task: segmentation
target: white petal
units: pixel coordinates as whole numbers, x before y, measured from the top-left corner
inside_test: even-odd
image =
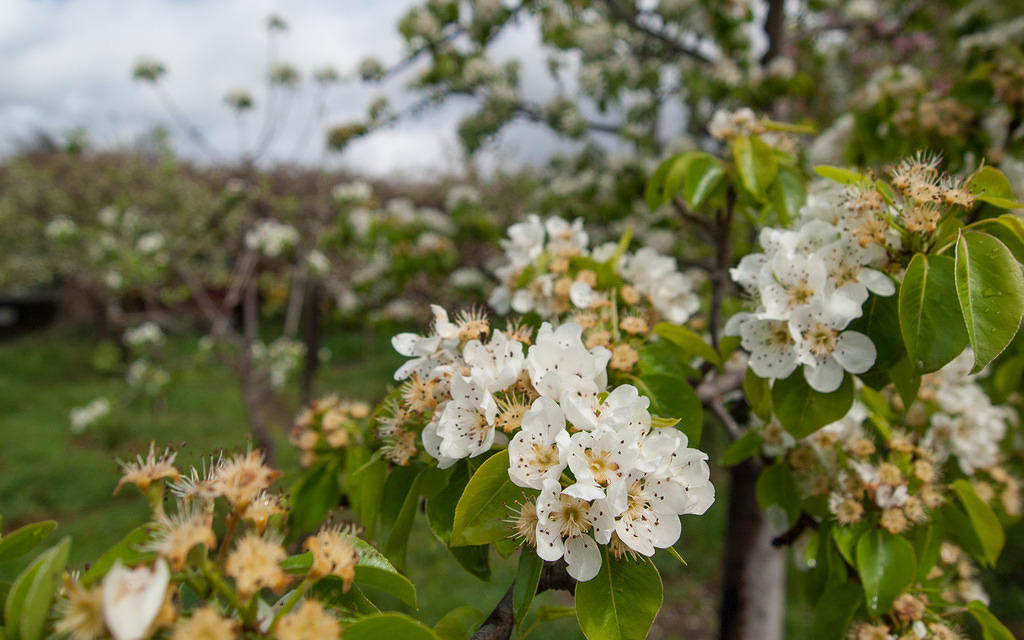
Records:
[[[889,296],[895,294],[895,286],[891,278],[879,271],[873,269],[863,268],[860,273],[860,281],[872,292],[881,296]]]
[[[162,607],[170,575],[166,562],[162,559],[158,559],[152,570],[144,565],[132,570],[125,568],[118,559],[103,580],[102,593],[102,606],[104,619],[114,640],[139,640],[146,637],[146,633]]]
[[[665,514],[661,513],[652,525],[652,543],[655,548],[667,548],[673,545],[679,538],[681,534],[681,524],[679,516],[672,514]]]
[[[877,351],[871,340],[865,335],[856,331],[846,331],[838,336],[833,357],[848,371],[855,373],[864,373],[872,367],[877,357]]]
[[[838,389],[842,382],[844,373],[842,368],[834,359],[830,357],[822,364],[818,366],[804,365],[804,375],[806,380],[811,387],[817,391],[824,393],[829,393]]]
[[[602,559],[597,543],[588,535],[582,535],[569,538],[565,544],[565,556],[567,563],[567,570],[570,576],[581,582],[589,581],[597,575],[600,570]]]

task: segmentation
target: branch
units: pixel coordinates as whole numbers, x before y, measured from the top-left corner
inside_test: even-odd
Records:
[[[509,640],[515,627],[513,604],[514,582],[508,589],[501,600],[470,640]],[[554,563],[546,562],[542,570],[536,593],[541,593],[548,590],[562,590],[574,593],[576,581],[568,575],[565,561],[559,561]],[[533,552],[527,548],[523,552]]]
[[[640,23],[637,13],[628,9],[615,0],[603,0],[605,4],[614,16],[622,21],[634,30],[651,38],[663,44],[674,53],[685,56],[704,64],[711,64],[712,60],[694,48],[686,46],[667,34]]]
[[[817,521],[805,512],[801,512],[800,516],[796,523],[788,530],[782,534],[774,538],[771,543],[773,547],[791,546],[799,537],[802,533],[808,529],[817,529],[818,525]]]
[[[765,19],[764,30],[768,40],[768,48],[761,61],[763,65],[767,65],[775,58],[782,54],[785,42],[785,0],[769,0],[767,13]]]
[[[715,399],[709,403],[709,406],[733,440],[737,440],[743,435],[744,431],[728,411],[720,399]]]

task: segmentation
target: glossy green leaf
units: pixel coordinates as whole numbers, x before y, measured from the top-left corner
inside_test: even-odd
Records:
[[[862,181],[863,177],[860,173],[839,167],[827,165],[819,165],[814,168],[815,173],[824,178],[847,185],[852,184],[856,184]]]
[[[756,415],[762,420],[766,422],[770,421],[772,413],[771,390],[771,381],[757,376],[749,366],[745,373],[743,388],[746,399],[749,405]]]
[[[717,366],[721,366],[721,357],[717,351],[697,334],[685,326],[665,322],[654,325],[654,333],[668,340],[678,346],[685,352],[699,357]]]
[[[689,208],[694,211],[699,210],[710,198],[723,182],[726,172],[720,161],[708,154],[701,153],[693,157],[687,168],[684,183],[684,197]]]
[[[1014,640],[1014,636],[1010,630],[995,617],[983,602],[976,600],[967,603],[967,609],[980,625],[983,633],[983,640]]]
[[[846,637],[846,632],[855,613],[865,600],[860,588],[855,583],[841,583],[832,585],[822,593],[815,606],[812,625],[812,637],[816,640],[841,640]]]
[[[1021,267],[1005,245],[993,237],[979,232],[966,232],[958,238],[955,263],[956,289],[971,346],[976,357],[972,373],[977,373],[1002,352],[1017,333],[1024,313],[1024,277]]]
[[[778,161],[771,148],[755,136],[738,136],[733,140],[732,151],[737,170],[744,188],[757,198],[761,200],[765,199],[767,190],[776,177],[778,169]]]
[[[875,528],[861,536],[856,547],[856,566],[860,577],[869,611],[874,615],[888,611],[894,598],[904,591],[914,580],[916,573],[916,558],[912,544],[906,539],[879,528]]]
[[[291,504],[289,516],[291,535],[296,536],[313,531],[322,523],[330,510],[338,506],[341,496],[341,489],[337,478],[339,463],[335,460],[324,461],[318,463],[305,473],[290,490]]]
[[[888,373],[902,400],[905,407],[910,407],[913,402],[916,398],[921,384],[921,375],[911,364],[908,357],[906,355],[896,362],[890,369]]]
[[[735,441],[731,443],[723,453],[719,462],[723,467],[730,467],[738,464],[759,452],[763,444],[764,440],[758,430],[747,430],[742,436]]]
[[[387,478],[387,462],[380,458],[376,458],[358,470],[360,497],[358,513],[366,538],[373,538],[376,532],[381,506],[384,486]]]
[[[952,487],[973,527],[983,550],[985,562],[990,567],[994,567],[1005,543],[1005,535],[1002,525],[992,508],[978,496],[972,485],[964,479],[959,479],[953,482]]]
[[[1013,188],[1008,178],[999,170],[994,167],[988,166],[983,166],[968,179],[966,186],[971,193],[1007,198],[1013,198]]]
[[[917,580],[924,581],[938,560],[945,532],[941,511],[933,511],[929,522],[925,523],[915,528],[913,542],[918,563]]]
[[[954,259],[947,256],[927,256],[918,253],[910,262],[900,288],[898,305],[900,328],[910,363],[918,373],[927,373],[936,371],[960,354],[968,344],[968,336],[958,301],[955,280]]]
[[[38,522],[26,525],[4,536],[0,541],[0,563],[7,562],[28,553],[47,537],[57,527],[57,522],[52,520]]]
[[[121,560],[126,566],[134,566],[153,556],[153,552],[147,552],[140,549],[149,539],[149,525],[140,525],[127,534],[124,538],[100,556],[81,577],[80,581],[83,586],[87,588],[103,577],[116,561]]]
[[[343,636],[347,640],[379,640],[383,638],[407,640],[439,640],[438,636],[432,630],[421,623],[407,616],[396,613],[384,613],[386,614],[373,615],[360,619],[345,628]]]
[[[683,196],[682,191],[692,164],[698,156],[707,156],[703,152],[689,151],[679,155],[670,167],[665,177],[663,189],[663,195],[664,201],[668,201],[678,196]]]
[[[905,351],[899,323],[898,299],[897,295],[882,296],[871,294],[862,306],[862,316],[851,321],[847,328],[867,335],[876,348],[877,356],[871,371],[887,371],[904,355]]]
[[[1024,207],[1024,204],[1012,199],[995,196],[985,195],[978,195],[977,200],[991,205],[997,208],[1005,210],[1010,210]]]
[[[1012,253],[1018,262],[1024,263],[1024,219],[1012,214],[1003,214],[994,218],[984,219],[970,225],[969,229],[983,231],[998,238]]]
[[[664,417],[679,418],[681,423],[675,427],[686,434],[690,445],[696,447],[700,441],[703,424],[703,407],[693,388],[681,377],[669,374],[651,373],[639,378],[632,378],[641,393],[651,399],[651,412]]]
[[[771,395],[775,414],[784,428],[797,439],[808,436],[824,426],[843,418],[852,406],[854,397],[854,387],[852,377],[846,373],[840,386],[836,391],[829,393],[818,392],[808,385],[801,369],[797,370],[787,378],[775,381],[772,388]]]
[[[770,188],[771,201],[777,213],[779,220],[783,226],[789,226],[792,221],[800,218],[800,211],[806,200],[806,190],[803,179],[798,171],[788,167],[780,167],[777,178]]]
[[[489,544],[508,537],[510,532],[505,520],[509,517],[509,506],[522,498],[523,490],[512,483],[508,475],[509,462],[507,449],[492,456],[473,474],[456,506],[451,537],[451,546],[480,545]]]
[[[576,589],[576,613],[581,629],[589,640],[641,640],[645,638],[662,603],[662,582],[658,572],[649,559],[641,558],[636,561],[616,561],[610,557],[606,549],[602,546],[602,566],[600,572],[590,581],[578,583]]]
[[[414,609],[417,607],[417,599],[416,588],[406,577],[399,573],[365,565],[356,565],[354,582],[365,587],[371,587],[389,593]]]
[[[486,614],[475,607],[467,606],[458,606],[447,613],[434,625],[433,630],[437,637],[443,640],[467,640],[472,637],[476,630],[485,620]],[[396,638],[392,640],[400,640]]]
[[[389,532],[383,547],[383,554],[400,570],[404,570],[409,537],[417,508],[419,504],[421,482],[427,469],[423,469],[416,475],[405,496],[400,509]]]
[[[867,530],[869,526],[865,520],[855,525],[836,525],[832,527],[831,534],[837,548],[840,552],[846,562],[851,565],[855,565],[856,545],[860,538]]]
[[[12,585],[5,607],[5,623],[8,630],[17,630],[18,640],[37,640],[42,637],[45,621],[69,557],[71,548],[71,537],[65,537],[58,544],[39,555],[19,576]]]
[[[681,154],[677,154],[662,162],[651,176],[648,181],[645,187],[644,197],[647,207],[650,212],[654,212],[662,206],[667,199],[664,188],[667,175]]]
[[[513,608],[515,620],[517,625],[522,623],[529,611],[534,599],[544,563],[533,548],[527,546],[523,548],[521,552],[516,576],[513,589]]]

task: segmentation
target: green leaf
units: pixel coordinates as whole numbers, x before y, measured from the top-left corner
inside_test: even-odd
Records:
[[[383,547],[383,554],[400,570],[404,570],[408,541],[420,496],[420,484],[428,468],[422,470],[416,475],[405,496],[400,509]]]
[[[433,630],[437,637],[443,640],[468,640],[485,619],[486,614],[475,607],[467,606],[459,606],[446,613],[434,626]]]
[[[656,342],[644,344],[639,350],[640,360],[636,369],[637,374],[642,377],[652,373],[664,373],[697,380],[703,376],[698,370],[689,364],[691,357],[679,347],[666,340],[659,340]]]
[[[969,178],[966,185],[969,191],[974,194],[979,195],[984,194],[990,196],[1005,198],[1014,198],[1012,186],[1008,178],[999,170],[990,166],[983,166]]]
[[[380,518],[382,530],[382,537],[385,537],[393,526],[416,479],[425,466],[423,463],[414,463],[407,466],[400,466],[391,469],[385,482],[381,502]]]
[[[445,545],[449,545],[456,506],[469,480],[469,472],[467,460],[460,460],[452,467],[453,472],[449,478],[447,486],[426,501],[426,510],[429,527],[434,535]]]
[[[882,296],[872,293],[862,306],[863,315],[851,321],[847,328],[867,335],[876,347],[877,357],[875,363],[870,371],[887,371],[906,353],[900,329],[898,296]]]
[[[141,551],[140,547],[149,540],[149,525],[145,524],[137,527],[130,532],[120,541],[100,556],[81,577],[80,582],[86,588],[91,587],[96,581],[104,576],[117,560],[121,560],[126,566],[134,566],[153,556],[152,552]]]
[[[1014,214],[1003,214],[997,217],[984,219],[970,225],[969,229],[976,230],[982,230],[994,236],[1006,245],[1018,262],[1024,263],[1024,220]]]
[[[58,522],[50,520],[38,522],[26,525],[12,532],[0,539],[0,563],[4,563],[26,554],[33,549],[56,528]]]
[[[384,613],[386,614],[373,615],[363,618],[346,627],[343,633],[345,640],[378,640],[385,638],[407,640],[440,640],[434,631],[413,619],[400,613]]]
[[[751,408],[760,419],[766,422],[770,421],[772,413],[771,392],[771,383],[769,379],[760,378],[748,367],[745,373],[743,388],[746,399]]]
[[[1017,202],[1016,200],[994,196],[986,195],[978,195],[977,200],[991,205],[1000,209],[1009,210],[1024,207],[1024,203]]]
[[[686,171],[684,189],[685,201],[691,210],[696,211],[709,200],[721,184],[726,174],[725,170],[720,161],[708,154],[700,153],[692,158]]]
[[[451,546],[481,545],[489,544],[508,537],[509,529],[505,522],[509,515],[508,505],[521,498],[523,490],[512,483],[508,474],[509,462],[507,448],[492,456],[473,474],[456,506],[451,537]]]
[[[548,622],[576,615],[577,611],[575,607],[549,606],[539,606],[537,610],[537,622]]]
[[[860,538],[870,526],[865,520],[855,525],[836,525],[831,530],[831,534],[837,548],[840,552],[846,562],[852,566],[855,562],[856,545]]]
[[[827,165],[819,165],[814,168],[815,173],[824,178],[847,185],[860,183],[864,178],[860,173],[839,167]]]
[[[846,631],[854,615],[864,600],[860,587],[853,583],[842,583],[832,585],[826,589],[817,602],[814,612],[812,626],[812,636],[817,640],[841,640],[846,637]]]
[[[792,221],[799,218],[801,209],[806,201],[806,189],[802,178],[798,172],[788,167],[780,167],[777,178],[770,188],[771,201],[783,226],[789,226]]]
[[[742,436],[735,441],[731,443],[723,453],[720,460],[720,464],[725,467],[735,466],[750,457],[756,454],[760,450],[764,440],[758,430],[747,430]]]
[[[908,357],[905,354],[896,364],[891,367],[889,371],[890,377],[900,396],[905,407],[909,408],[913,403],[916,398],[922,380],[921,374],[913,368]]]
[[[778,161],[771,149],[756,136],[737,136],[732,143],[732,153],[741,182],[746,189],[759,200],[764,200],[769,186],[775,179],[778,171]]]
[[[651,399],[651,411],[661,416],[679,418],[681,423],[676,427],[687,436],[690,446],[696,447],[700,441],[703,423],[703,409],[700,401],[692,387],[680,376],[658,373],[649,373],[640,378],[632,378],[641,393]]]
[[[967,609],[980,625],[982,629],[984,640],[1014,640],[1014,636],[1007,627],[1000,622],[989,610],[983,602],[975,600],[967,603]]]
[[[358,513],[366,538],[373,538],[375,534],[381,507],[384,486],[387,478],[387,464],[383,459],[377,458],[366,464],[356,474],[359,479],[360,498]]]
[[[983,550],[985,562],[988,566],[994,567],[1005,543],[1005,534],[1002,526],[997,516],[990,506],[979,497],[970,483],[962,478],[953,482],[952,487],[965,511],[972,525]]]
[[[800,493],[792,473],[788,466],[779,461],[763,469],[757,480],[755,490],[757,501],[771,521],[776,513],[784,514],[785,522],[771,522],[782,530],[788,529],[795,523],[801,512],[801,502]]]
[[[697,356],[720,368],[722,362],[721,357],[715,349],[694,332],[685,326],[664,322],[656,325],[653,329],[654,333],[666,339],[680,347],[684,352]]]
[[[931,515],[930,521],[915,528],[914,540],[915,554],[918,559],[917,581],[924,581],[938,559],[945,531],[943,523],[941,511],[933,511]]]
[[[987,564],[987,555],[976,530],[975,526],[963,509],[953,503],[948,503],[941,508],[941,517],[950,536],[964,551],[981,564]]]
[[[603,546],[601,571],[590,581],[578,583],[576,589],[576,613],[581,629],[589,640],[641,640],[645,638],[662,603],[662,582],[658,572],[649,559],[643,557],[637,561],[614,561]]]
[[[843,418],[852,406],[854,397],[854,387],[852,377],[846,373],[840,386],[836,391],[829,393],[818,392],[808,385],[801,369],[797,370],[787,378],[775,381],[771,392],[772,402],[775,413],[783,427],[797,439],[806,437],[822,427]]]
[[[661,428],[667,428],[674,427],[680,423],[680,418],[665,418],[655,415],[651,415],[651,427],[656,429]]]
[[[289,514],[291,536],[296,536],[313,531],[323,522],[330,510],[338,506],[341,496],[341,490],[337,476],[339,465],[338,460],[320,461],[303,475],[291,489],[291,508]]]
[[[668,198],[665,194],[664,186],[668,173],[682,154],[676,154],[661,163],[649,179],[645,187],[644,197],[648,210],[653,213],[663,205]]]
[[[1024,313],[1024,276],[1018,263],[1006,246],[992,236],[978,232],[968,232],[961,235],[957,242],[955,265],[956,289],[971,346],[976,357],[972,373],[977,373],[1002,352],[1017,333]]]
[[[414,609],[417,608],[417,595],[415,586],[402,574],[377,567],[368,565],[356,565],[354,582],[362,586],[375,588],[393,595]]]
[[[918,253],[910,262],[899,292],[898,312],[902,336],[910,363],[918,373],[929,373],[938,370],[962,352],[968,343],[968,335],[957,298],[953,258],[946,256],[926,256]]]
[[[856,547],[856,565],[863,587],[868,608],[873,616],[888,611],[894,598],[905,590],[914,580],[916,573],[916,560],[913,545],[906,539],[879,528],[875,528],[861,536]]]
[[[37,640],[42,636],[47,615],[69,557],[71,548],[71,537],[65,537],[58,544],[39,555],[18,577],[12,585],[5,606],[5,625],[8,630],[17,630],[17,637],[21,640]]]
[[[513,608],[516,624],[520,625],[528,613],[535,597],[544,563],[533,549],[525,545],[521,552],[516,576],[513,589]]]

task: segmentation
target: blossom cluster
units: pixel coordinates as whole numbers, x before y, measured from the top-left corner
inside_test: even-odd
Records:
[[[795,229],[763,228],[759,240],[765,253],[747,254],[731,272],[733,280],[740,285],[755,306],[754,311],[735,314],[726,325],[726,334],[740,336],[743,348],[750,353],[749,365],[759,377],[773,379],[788,377],[800,364],[809,386],[821,392],[832,392],[840,386],[845,372],[864,373],[873,366],[877,354],[875,346],[866,335],[847,328],[851,321],[862,315],[862,306],[870,293],[887,297],[895,293],[895,284],[884,271],[888,262],[886,247],[895,242],[884,223],[879,228],[861,219],[862,212],[851,199],[849,192],[833,189],[810,195]]]
[[[279,257],[296,245],[299,239],[298,231],[290,225],[271,219],[264,219],[257,222],[255,226],[247,231],[245,235],[245,244],[248,249],[258,252],[268,257],[273,258]]]
[[[399,334],[392,340],[397,352],[411,358],[395,374],[396,380],[406,381],[379,426],[385,453],[395,462],[407,461],[415,446],[415,425],[422,425],[422,447],[445,469],[461,459],[485,454],[496,444],[508,443],[509,477],[516,485],[540,493],[521,504],[515,521],[516,532],[548,562],[565,557],[570,575],[583,582],[594,577],[602,566],[599,545],[608,545],[613,554],[634,553],[650,555],[675,543],[680,534],[679,514],[702,514],[715,499],[705,453],[688,446],[686,435],[671,427],[652,427],[650,401],[629,384],[609,389],[607,367],[613,354],[602,346],[587,347],[582,340],[583,327],[572,322],[557,326],[544,322],[535,336],[517,324],[505,331],[493,329],[480,314],[462,314],[452,323],[444,309],[434,306],[435,320],[431,335]]]
[[[301,452],[300,462],[305,467],[311,466],[317,452],[323,449],[338,449],[351,445],[361,432],[356,421],[365,420],[370,414],[370,407],[364,402],[340,400],[335,394],[313,402],[298,415],[289,434],[289,439]]]
[[[614,242],[589,249],[589,238],[580,218],[570,223],[559,217],[550,217],[543,221],[536,215],[528,215],[525,221],[509,226],[507,238],[501,241],[505,262],[494,271],[501,283],[492,292],[488,304],[502,315],[510,310],[522,314],[533,312],[546,319],[551,319],[573,310],[588,311],[614,303],[648,307],[650,316],[676,323],[686,322],[700,307],[692,279],[680,272],[674,260],[646,246],[632,254],[621,251]],[[601,278],[600,270],[611,270],[612,277]]]
[[[156,558],[130,568],[119,558],[102,577],[66,575],[56,606],[56,634],[79,638],[111,637],[115,640],[138,640],[155,636],[181,640],[196,638],[240,638],[244,628],[246,637],[272,637],[282,640],[340,636],[346,612],[307,593],[308,587],[327,575],[340,579],[343,591],[348,591],[355,579],[355,568],[365,553],[352,528],[327,524],[303,544],[310,557],[308,568],[287,570],[283,563],[289,555],[284,546],[285,499],[268,490],[280,474],[266,465],[259,451],[211,458],[208,464],[183,474],[174,466],[176,452],[159,452],[151,445],[148,454],[120,464],[124,473],[115,491],[133,483],[150,501],[154,517],[140,550]],[[223,527],[215,527],[216,501],[223,498],[229,510]],[[174,512],[164,512],[165,491],[177,500]],[[190,597],[180,597],[178,585],[187,583],[192,589]],[[305,578],[300,585],[286,591],[297,578]]]
[[[111,410],[111,406],[109,400],[103,397],[98,397],[86,405],[72,408],[69,412],[69,420],[71,432],[77,434],[83,433],[87,428],[99,422],[109,414]]]

